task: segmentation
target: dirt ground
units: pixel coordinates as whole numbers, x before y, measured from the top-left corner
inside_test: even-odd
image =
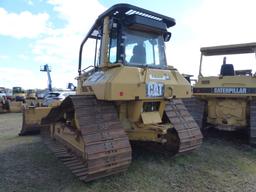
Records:
[[[128,171],[120,174],[85,184],[74,177],[70,171],[66,169],[62,163],[58,161],[42,142],[40,136],[33,136],[19,137],[18,134],[21,127],[22,115],[18,113],[0,114],[0,191],[7,192],[59,191],[74,192],[84,191],[87,192],[120,192],[132,191],[137,192],[144,191],[149,192],[166,191],[182,191],[186,192],[195,191],[195,192],[202,191],[256,191],[256,149],[247,145],[243,139],[229,135],[222,136],[218,133],[211,134],[206,137],[203,144],[200,149],[185,155],[179,155],[172,157],[165,156],[140,149],[134,149],[133,156],[133,161]]]

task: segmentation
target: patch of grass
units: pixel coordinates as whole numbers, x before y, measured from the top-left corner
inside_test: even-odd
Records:
[[[186,192],[195,191],[256,191],[256,150],[247,145],[242,144],[234,141],[216,137],[207,137],[200,149],[188,154],[173,156],[167,156],[147,151],[141,148],[134,148],[133,153],[133,160],[131,165],[127,171],[123,173],[98,180],[88,183],[81,182],[59,161],[54,156],[41,141],[40,136],[35,136],[17,137],[21,127],[21,114],[0,114],[0,191],[16,191],[20,192],[31,191],[52,191],[77,192],[81,191],[90,192],[120,192],[132,191],[137,192],[145,191],[149,192],[182,191]]]

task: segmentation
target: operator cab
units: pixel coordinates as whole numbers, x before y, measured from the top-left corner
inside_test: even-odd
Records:
[[[152,18],[146,15],[140,15],[139,12],[134,12],[134,14],[127,16],[123,19],[117,17],[113,17],[111,22],[113,23],[110,34],[110,41],[109,62],[110,64],[121,63],[128,66],[145,67],[159,68],[163,68],[167,66],[166,62],[165,51],[164,38],[167,42],[170,38],[172,33],[167,32],[167,28],[166,24],[158,19]]]
[[[132,30],[128,28],[124,28],[124,29],[119,31],[122,33],[122,38],[119,44],[115,38],[111,37],[111,41],[109,55],[109,63],[112,64],[121,63],[128,66],[146,67],[153,67],[162,68],[167,66],[166,61],[165,55],[164,40],[162,34],[158,34],[146,32],[138,30]],[[120,53],[118,56],[118,51]]]
[[[96,39],[94,66],[95,68],[113,67],[118,65],[155,68],[167,68],[164,42],[170,41],[171,33],[166,30],[175,25],[175,20],[172,18],[137,7],[127,4],[117,4],[99,16],[97,20],[82,43],[80,48],[79,63],[79,75],[81,72],[82,52],[83,46],[89,38]]]
[[[146,33],[142,31],[132,31],[128,29],[124,31],[125,40],[124,38],[124,55],[125,57],[122,63],[126,65],[137,66],[159,67],[162,68],[168,65],[166,63],[165,51],[164,40],[162,34]]]

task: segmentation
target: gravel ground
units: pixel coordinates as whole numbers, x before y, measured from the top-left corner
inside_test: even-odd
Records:
[[[153,153],[137,147],[133,152],[133,160],[132,164],[127,172],[85,184],[73,176],[71,172],[67,170],[43,144],[39,136],[33,136],[19,137],[18,134],[21,127],[22,115],[18,113],[12,113],[8,114],[0,114],[0,191],[6,192],[59,191],[75,191],[108,192],[145,191],[149,192],[166,191],[182,191],[186,192],[195,191],[195,192],[202,191],[256,191],[256,149],[248,146],[242,137],[230,134],[221,135],[215,132],[208,135],[200,149],[185,155],[179,155],[172,157]]]

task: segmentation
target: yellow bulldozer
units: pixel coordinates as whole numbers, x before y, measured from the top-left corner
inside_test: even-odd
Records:
[[[12,92],[13,96],[15,100],[16,101],[20,101],[24,103],[25,103],[26,98],[26,94],[25,90],[21,87],[13,87]]]
[[[28,89],[26,93],[26,100],[29,100],[27,99],[32,100],[36,100],[37,99],[36,92],[34,89]]]
[[[45,126],[41,131],[45,142],[74,174],[81,180],[86,182],[124,171],[128,168],[132,158],[130,141],[136,141],[150,144],[162,151],[180,153],[189,152],[200,147],[202,140],[202,135],[199,127],[182,102],[180,98],[190,98],[192,93],[190,84],[185,79],[175,68],[167,65],[165,50],[165,42],[170,40],[172,34],[166,30],[175,25],[175,19],[128,4],[118,4],[113,6],[100,15],[82,42],[80,47],[76,95],[69,96],[57,107],[53,107],[49,113],[41,122]],[[91,55],[83,55],[83,48],[85,44],[93,41],[95,51],[92,66],[82,69],[82,58],[89,59]]]
[[[207,47],[201,47],[201,55],[198,82],[194,85],[193,90],[194,99],[187,99],[184,103],[190,112],[201,127],[213,127],[220,130],[226,131],[247,130],[250,136],[250,143],[256,145],[256,74],[252,74],[252,69],[235,70],[233,64],[228,64],[226,56],[223,58],[223,62],[220,68],[220,74],[215,76],[203,76],[202,71],[203,56],[212,56],[245,54],[256,53],[256,43],[247,43],[243,44],[237,44]],[[240,66],[247,64],[241,62]]]
[[[14,100],[9,103],[10,108],[10,112],[22,112],[24,104],[25,104],[26,100],[26,94],[25,90],[21,87],[14,87],[12,88],[12,92],[13,98]]]
[[[13,95],[13,93],[12,92],[10,96],[10,89],[7,89],[3,87],[0,87],[0,113],[18,112],[22,112],[23,106],[23,99],[22,101],[18,100],[17,101],[15,97],[18,95]],[[15,91],[14,92],[15,94]]]

